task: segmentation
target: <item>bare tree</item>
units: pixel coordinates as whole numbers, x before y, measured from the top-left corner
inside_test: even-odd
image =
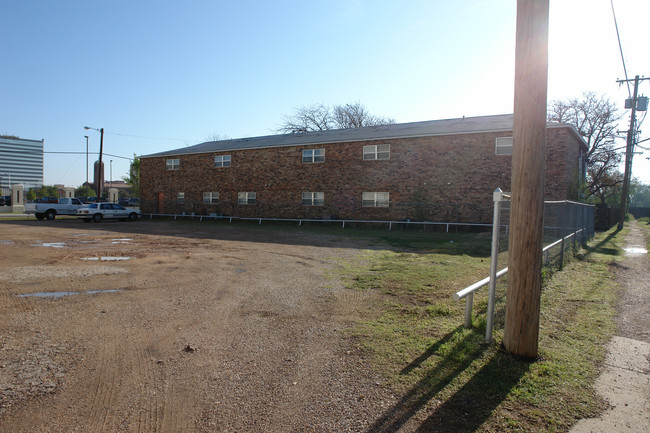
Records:
[[[588,147],[586,158],[587,180],[586,197],[597,196],[604,202],[604,198],[613,194],[612,190],[620,185],[617,167],[621,160],[621,155],[617,150],[615,144],[618,122],[623,115],[619,114],[614,103],[603,96],[599,96],[592,92],[584,92],[581,98],[574,98],[567,101],[555,100],[548,105],[547,117],[549,121],[572,124],[584,138]]]
[[[315,104],[310,106],[304,106],[297,108],[293,115],[284,117],[284,122],[277,131],[284,133],[301,133],[313,131],[320,131],[333,129],[333,121],[329,107],[322,104]]]
[[[337,129],[344,129],[357,128],[369,126],[376,126],[390,124],[394,124],[395,120],[391,118],[384,118],[370,114],[360,102],[354,102],[356,103],[342,105],[338,105],[333,108],[333,117],[336,130]]]
[[[588,176],[593,177],[598,176],[599,180],[598,185],[595,185],[592,194],[593,197],[597,197],[602,205],[610,204],[616,206],[620,205],[621,188],[624,178],[624,174],[616,170],[602,171],[599,173],[591,173],[591,169],[588,169]],[[603,165],[599,165],[596,169],[602,169]]]
[[[277,130],[277,132],[286,133],[298,133],[329,130],[336,129],[343,129],[358,128],[368,126],[373,126],[396,123],[394,119],[375,116],[369,113],[361,103],[357,102],[352,104],[338,105],[331,107],[321,104],[316,104],[309,106],[298,107],[293,115],[284,117],[284,122]]]
[[[231,138],[226,135],[222,135],[217,133],[213,133],[205,138],[206,143],[207,142],[216,141],[228,140]]]

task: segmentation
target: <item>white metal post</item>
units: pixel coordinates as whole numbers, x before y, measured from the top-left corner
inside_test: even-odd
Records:
[[[470,293],[470,294],[466,296],[465,315],[464,327],[468,329],[471,328],[472,322],[473,297],[473,293]]]
[[[500,212],[501,202],[503,199],[503,191],[498,187],[493,193],[494,209],[492,237],[491,256],[489,291],[485,340],[488,344],[492,339],[493,317],[494,313],[495,293],[496,282],[497,264],[499,249]]]

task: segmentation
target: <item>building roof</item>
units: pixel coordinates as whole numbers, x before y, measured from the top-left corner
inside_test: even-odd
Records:
[[[451,135],[492,132],[504,132],[513,131],[513,114],[496,115],[415,122],[357,128],[321,131],[303,133],[275,135],[206,142],[192,146],[141,156],[141,158],[147,158],[228,151],[277,147],[314,145],[347,142],[431,136]],[[571,127],[575,135],[584,143],[584,141],[572,125],[549,122],[546,126],[550,128],[565,127]]]

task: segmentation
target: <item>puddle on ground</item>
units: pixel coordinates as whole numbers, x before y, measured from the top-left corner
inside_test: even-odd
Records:
[[[31,245],[34,247],[43,247],[60,248],[64,248],[66,247],[65,242],[40,242],[42,243],[36,243]]]
[[[82,258],[82,260],[95,261],[120,261],[129,260],[132,258],[130,257],[120,257],[106,256],[102,256],[100,257],[86,257]]]
[[[56,299],[68,296],[86,294],[110,293],[122,291],[118,289],[108,289],[106,290],[99,290],[80,292],[62,291],[64,292],[40,292],[25,294],[21,294],[16,296],[23,297],[31,297],[48,298],[52,298]]]
[[[648,253],[647,249],[642,247],[637,246],[633,246],[633,247],[624,248],[625,254],[625,255],[630,256],[643,255]]]
[[[124,244],[129,243],[133,240],[130,238],[124,238],[122,239],[112,239],[112,244]]]
[[[14,241],[8,240],[0,240],[0,245],[14,245],[15,243]]]

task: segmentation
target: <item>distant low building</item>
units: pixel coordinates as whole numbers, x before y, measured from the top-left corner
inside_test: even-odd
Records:
[[[115,180],[106,182],[104,182],[104,191],[108,191],[111,187],[117,189],[120,196],[125,195],[130,191],[131,185],[121,180]]]
[[[39,187],[43,185],[43,170],[44,140],[35,140],[23,139],[14,136],[0,135],[0,187],[2,190],[2,195],[6,195],[10,194],[10,186],[14,184],[23,184],[26,190],[33,187]]]
[[[140,179],[141,209],[147,213],[177,213],[214,214],[237,217],[436,221],[455,222],[490,222],[492,217],[492,193],[497,187],[509,192],[511,185],[513,115],[496,115],[387,125],[350,129],[236,139],[210,142],[140,157]],[[569,124],[547,123],[545,200],[577,200],[580,185],[584,180],[584,159],[586,144],[575,128]]]

